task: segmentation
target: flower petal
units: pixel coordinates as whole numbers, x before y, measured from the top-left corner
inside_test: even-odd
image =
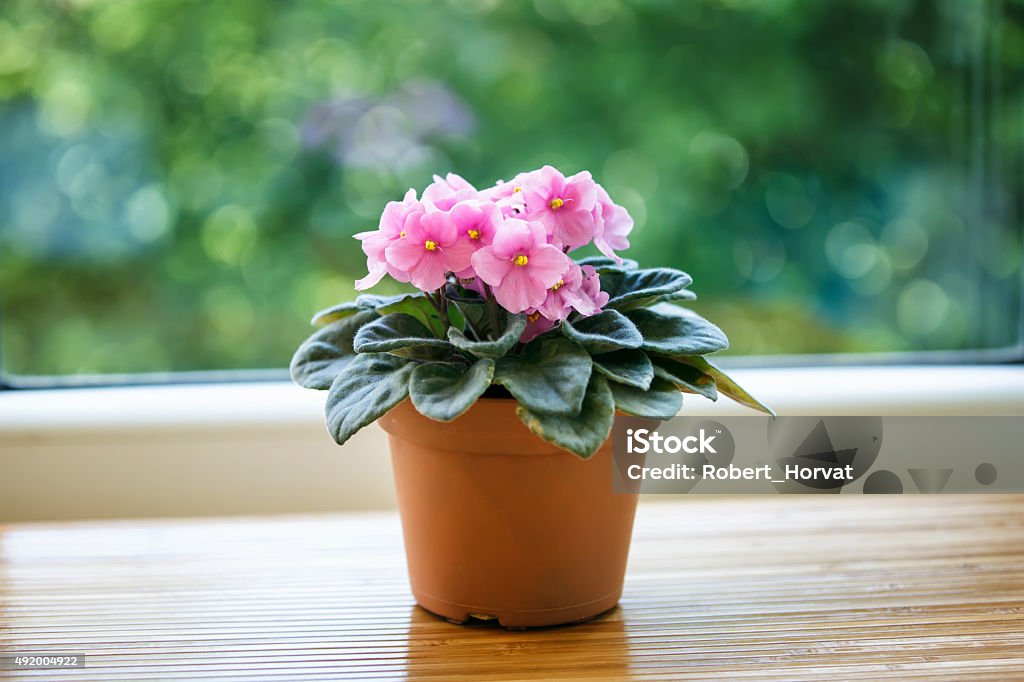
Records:
[[[492,245],[495,254],[500,258],[511,259],[517,255],[529,253],[534,243],[534,235],[528,223],[518,219],[507,219],[495,235]]]
[[[560,320],[565,319],[569,310],[565,303],[562,295],[557,291],[548,290],[545,300],[538,309],[541,314],[550,320]]]
[[[572,203],[575,209],[589,211],[593,209],[597,200],[597,187],[589,171],[582,171],[566,179],[564,193],[568,203]]]
[[[409,236],[397,240],[387,247],[385,251],[386,258],[389,263],[404,271],[413,272],[427,252],[422,241],[413,241]]]
[[[622,258],[617,255],[605,239],[604,237],[600,235],[594,238],[594,243],[601,253],[607,257],[612,259],[620,265],[623,263]]]
[[[492,246],[485,246],[474,253],[471,258],[471,264],[478,277],[491,286],[499,285],[514,266],[509,259],[497,257]]]
[[[450,245],[443,247],[442,254],[443,260],[447,269],[453,272],[459,272],[464,270],[470,266],[472,261],[472,257],[476,250],[468,238],[463,237],[458,239]]]
[[[543,244],[537,246],[529,252],[529,261],[526,267],[532,277],[539,281],[544,290],[552,287],[559,279],[571,261],[567,256],[554,246]]]
[[[426,254],[415,268],[410,271],[410,280],[413,285],[424,291],[434,291],[445,284],[447,271],[442,254],[437,251],[434,252],[423,252]]]
[[[596,224],[591,210],[565,210],[569,206],[554,212],[557,224],[553,235],[572,248],[580,247],[590,242],[595,237]]]
[[[377,284],[387,272],[387,267],[385,261],[374,261],[368,259],[367,266],[369,271],[367,275],[355,282],[355,290],[361,290],[368,289]]]
[[[523,312],[529,308],[536,307],[542,304],[546,297],[546,287],[533,277],[527,267],[513,266],[505,277],[500,285],[494,288],[494,295],[500,305],[510,312],[515,313]]]
[[[439,245],[448,245],[454,243],[459,235],[457,227],[451,216],[443,212],[425,214],[421,221],[421,225],[425,234],[425,239],[429,239],[435,242]]]

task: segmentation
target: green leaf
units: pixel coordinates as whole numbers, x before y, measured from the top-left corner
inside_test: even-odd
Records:
[[[633,387],[619,384],[611,384],[616,409],[630,415],[662,420],[676,416],[682,408],[683,401],[682,394],[671,382],[656,377],[652,383],[650,389],[646,391]]]
[[[453,326],[463,331],[471,330],[479,336],[493,336],[499,334],[502,328],[492,329],[491,311],[485,298],[475,291],[453,284],[448,284],[445,289],[445,295],[449,303],[449,315]],[[457,310],[462,319],[457,322],[453,313]],[[503,311],[498,310],[499,323],[500,325]]]
[[[319,312],[312,318],[311,325],[323,325],[340,320],[366,310],[376,310],[381,307],[397,302],[411,295],[405,294],[393,296],[384,296],[365,294],[361,294],[353,301],[344,302]]]
[[[690,365],[700,370],[714,379],[718,393],[722,394],[743,405],[776,417],[774,411],[741,387],[724,372],[705,358],[698,355],[677,355],[671,359]]]
[[[693,312],[670,304],[660,304],[654,308],[631,310],[626,314],[635,324],[643,336],[643,350],[672,355],[682,354],[697,355],[715,352],[728,347],[728,340],[724,333],[715,325]]]
[[[326,405],[327,426],[337,444],[343,444],[357,431],[376,420],[408,397],[410,377],[417,364],[406,359],[385,353],[360,353],[335,380],[329,390]]]
[[[438,421],[450,421],[458,417],[468,410],[490,385],[494,372],[494,361],[485,357],[468,367],[459,363],[428,363],[420,365],[412,372],[409,391],[414,407],[423,415]]]
[[[551,414],[572,415],[579,414],[587,388],[592,369],[591,357],[582,347],[567,339],[556,336],[536,339],[528,344],[521,355],[505,356],[497,360],[494,378],[494,382],[503,386],[528,410]]]
[[[639,266],[636,260],[628,259],[624,259],[621,265],[614,260],[604,256],[592,256],[575,261],[579,266],[588,265],[594,268],[599,274],[607,272],[631,270],[636,270]]]
[[[681,290],[671,293],[663,295],[659,300],[667,302],[676,301],[680,301],[684,300],[688,301],[697,299],[697,294],[689,289],[681,289]]]
[[[311,320],[311,324],[317,326],[325,325],[354,315],[367,309],[360,306],[356,301],[348,301],[320,311],[315,314]]]
[[[472,330],[477,334],[484,336],[489,336],[496,332],[492,328],[490,313],[487,304],[476,302],[472,303],[459,301],[451,301],[449,312],[457,310],[462,318],[463,324],[452,324],[456,328],[462,330]]]
[[[507,326],[505,330],[499,338],[493,341],[475,341],[466,337],[464,333],[455,327],[449,328],[448,333],[448,339],[455,347],[478,357],[491,358],[503,357],[516,344],[526,327],[527,323],[526,315],[521,313],[516,315],[508,315]]]
[[[377,308],[377,312],[383,316],[393,313],[403,313],[417,319],[428,329],[432,332],[432,336],[439,338],[444,338],[444,326],[437,311],[431,303],[422,292],[417,292],[388,298],[383,301]]]
[[[615,408],[612,393],[607,380],[599,374],[592,374],[578,415],[573,416],[558,415],[535,411],[521,404],[517,409],[517,414],[523,423],[537,436],[585,459],[589,457],[601,447],[608,438],[614,421]]]
[[[654,372],[657,377],[669,381],[681,390],[692,393],[702,395],[712,400],[717,400],[718,396],[714,378],[695,367],[664,356],[654,356],[652,360],[654,364]]]
[[[429,351],[434,350],[447,351],[451,351],[451,345],[448,341],[434,337],[428,329],[417,319],[405,313],[390,313],[373,321],[360,328],[354,339],[354,349],[359,353],[389,352],[412,357],[435,358],[439,353]]]
[[[375,310],[402,301],[411,297],[421,296],[420,292],[409,292],[395,295],[390,295],[362,294],[358,295],[355,302],[361,307]]]
[[[612,381],[636,387],[643,390],[648,389],[654,376],[654,369],[651,359],[642,350],[624,349],[592,356],[594,368],[607,377]]]
[[[476,290],[469,289],[457,284],[447,284],[445,287],[445,297],[450,301],[470,303],[478,304],[487,301]]]
[[[306,388],[324,390],[329,388],[337,375],[357,356],[353,346],[355,336],[360,327],[368,322],[377,318],[377,314],[371,310],[361,310],[352,315],[331,323],[311,335],[297,350],[290,363],[290,374],[295,383]]]
[[[633,270],[618,272],[613,271],[601,275],[601,288],[611,296],[605,307],[624,311],[653,304],[664,296],[675,294],[689,286],[693,279],[689,275],[678,270],[667,268],[657,268],[655,269]]]
[[[592,353],[601,353],[621,349],[639,348],[643,342],[643,338],[634,324],[621,313],[615,310],[604,310],[603,312],[571,322],[567,320],[562,322],[561,328],[565,336],[575,341]]]

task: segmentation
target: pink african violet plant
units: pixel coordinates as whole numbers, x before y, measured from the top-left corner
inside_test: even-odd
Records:
[[[549,165],[479,191],[459,175],[436,176],[418,199],[415,189],[384,207],[377,230],[357,234],[367,258],[368,275],[356,282],[356,289],[367,290],[388,275],[421,291],[390,297],[365,294],[315,315],[313,322],[324,326],[299,347],[291,363],[292,379],[308,388],[327,390],[327,427],[339,444],[407,398],[419,413],[437,421],[450,421],[465,413],[484,393],[516,400],[519,419],[539,437],[586,458],[606,441],[616,412],[656,419],[670,418],[682,408],[682,392],[697,393],[715,400],[720,392],[756,409],[770,411],[703,356],[728,347],[726,335],[715,325],[680,305],[693,298],[689,274],[670,268],[642,269],[617,254],[628,247],[633,218],[585,170],[568,177]],[[604,256],[573,260],[569,252],[592,243]]]

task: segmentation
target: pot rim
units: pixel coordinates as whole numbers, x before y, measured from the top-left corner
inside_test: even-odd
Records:
[[[571,457],[582,462],[587,461],[535,435],[517,416],[518,401],[513,398],[481,398],[464,414],[449,422],[439,422],[421,415],[408,398],[380,418],[379,425],[390,437],[439,450],[507,455],[554,455]],[[611,435],[602,448],[610,447]]]

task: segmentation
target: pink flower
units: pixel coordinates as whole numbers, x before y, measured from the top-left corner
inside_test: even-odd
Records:
[[[553,321],[560,321],[566,318],[573,309],[586,316],[594,314],[597,310],[589,298],[580,294],[583,280],[583,273],[579,265],[570,262],[569,266],[549,289],[544,303],[537,309],[546,318]]]
[[[510,312],[517,313],[540,306],[545,301],[548,289],[558,281],[570,261],[559,249],[548,244],[545,229],[540,223],[508,218],[495,236],[491,245],[480,248],[472,255],[472,265],[477,274],[483,281],[492,286],[497,302]]]
[[[525,202],[523,190],[526,175],[521,173],[508,182],[500,181],[492,187],[478,192],[481,199],[493,202],[500,208],[503,215],[510,217],[521,217],[525,210]]]
[[[521,191],[521,185],[515,180],[508,182],[499,179],[494,186],[479,191],[480,198],[492,202],[497,202],[503,199],[509,198],[512,194],[517,193],[516,187]]]
[[[468,240],[474,251],[484,246],[491,244],[497,231],[504,221],[503,215],[498,207],[490,202],[474,200],[467,200],[455,204],[448,212],[457,226],[458,232]],[[476,276],[470,267],[465,270],[455,274],[461,278],[468,278]]]
[[[608,194],[601,185],[597,185],[597,201],[593,213],[596,227],[594,239],[595,244],[601,253],[621,264],[623,260],[614,252],[629,249],[628,236],[634,226],[634,221],[625,208],[613,203]]]
[[[457,174],[450,173],[444,178],[434,174],[434,182],[423,191],[422,201],[430,207],[436,208],[441,211],[447,211],[459,201],[476,198],[478,194],[475,188],[467,181]]]
[[[524,343],[528,342],[554,327],[556,322],[549,319],[544,316],[537,310],[527,310],[527,325],[520,337],[520,342]]]
[[[608,293],[601,290],[599,275],[593,267],[588,265],[582,266],[583,276],[583,280],[580,291],[581,298],[588,300],[593,305],[593,314],[600,312],[603,306],[606,305],[610,297]]]
[[[504,221],[500,211],[496,205],[490,202],[474,200],[467,200],[455,204],[448,212],[457,226],[460,235],[465,235],[475,249],[491,244],[497,231]]]
[[[367,257],[368,275],[355,283],[356,290],[364,290],[376,285],[387,272],[400,281],[409,281],[408,276],[397,268],[389,267],[385,257],[385,251],[390,244],[400,238],[407,220],[415,213],[423,213],[424,207],[416,198],[416,190],[409,189],[401,202],[389,202],[382,213],[377,230],[359,233],[353,236],[362,242],[361,246]]]
[[[469,266],[473,248],[467,239],[460,235],[454,220],[446,213],[436,211],[425,213],[413,213],[407,221],[401,238],[392,242],[386,249],[385,254],[388,263],[407,273],[413,285],[424,291],[436,290],[445,284],[448,272],[462,271]]]
[[[526,216],[528,220],[541,222],[555,245],[573,248],[585,245],[593,239],[595,232],[594,209],[596,201],[596,184],[587,170],[567,178],[551,166],[545,166],[540,169],[529,173],[524,182],[523,191],[526,207]]]

